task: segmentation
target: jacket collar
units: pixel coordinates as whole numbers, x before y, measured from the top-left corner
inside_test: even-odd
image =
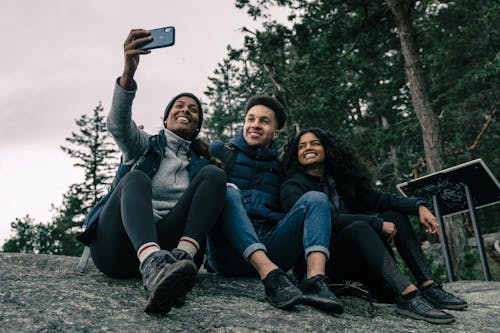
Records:
[[[229,142],[238,149],[242,151],[246,154],[253,159],[264,160],[276,160],[278,155],[278,151],[275,143],[273,141],[270,148],[258,147],[248,145],[243,136],[243,130],[240,130]]]
[[[326,176],[326,179],[322,180],[319,176],[312,175],[306,172],[305,168],[301,166],[299,166],[298,168],[297,166],[298,175],[303,175],[301,176],[305,178],[315,182],[322,182],[327,183],[330,188],[334,188],[336,187],[336,183],[333,177],[329,175]]]
[[[160,142],[162,143],[162,146],[167,146],[173,151],[177,154],[179,153],[183,155],[189,154],[188,153],[191,145],[191,141],[184,139],[177,135],[173,132],[167,129],[162,129],[159,134],[160,138]]]

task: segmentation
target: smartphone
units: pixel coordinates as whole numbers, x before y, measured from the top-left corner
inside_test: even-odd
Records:
[[[174,45],[175,41],[175,27],[171,26],[150,30],[151,36],[153,40],[149,42],[138,47],[138,49],[147,50],[159,48],[166,47]]]

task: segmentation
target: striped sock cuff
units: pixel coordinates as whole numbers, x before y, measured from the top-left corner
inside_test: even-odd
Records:
[[[148,242],[140,246],[137,252],[137,256],[140,262],[144,261],[150,254],[155,252],[161,250],[160,246],[157,243],[153,242]]]
[[[195,240],[189,237],[188,237],[183,236],[179,241],[177,248],[183,250],[187,252],[193,257],[195,256],[199,249],[199,243]]]
[[[193,245],[196,249],[197,250],[199,250],[200,246],[198,242],[194,239],[189,237],[184,236],[180,238],[179,243],[182,242],[187,242]]]

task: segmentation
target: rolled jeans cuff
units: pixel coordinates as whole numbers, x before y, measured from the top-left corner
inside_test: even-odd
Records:
[[[308,255],[313,252],[320,252],[326,255],[328,261],[329,257],[330,259],[330,254],[329,249],[321,245],[313,245],[315,246],[311,246],[306,249],[305,250],[305,259],[307,260]]]
[[[243,255],[243,257],[246,259],[256,251],[258,250],[262,250],[265,252],[267,252],[267,250],[264,244],[260,243],[255,243],[250,245],[244,250]]]

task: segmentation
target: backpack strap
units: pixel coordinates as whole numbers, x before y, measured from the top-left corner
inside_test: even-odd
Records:
[[[229,174],[236,159],[237,151],[233,144],[229,143],[225,143],[224,146],[224,150],[222,158],[222,160],[226,174]]]
[[[120,181],[126,174],[132,170],[137,169],[145,172],[149,177],[153,177],[157,170],[160,162],[163,157],[164,149],[166,145],[166,138],[162,130],[159,134],[154,135],[149,138],[149,144],[137,161],[133,164],[123,164],[123,156],[121,156],[119,165],[117,171],[107,194],[102,197],[92,208],[87,215],[84,224],[87,228],[98,219],[105,204]]]

